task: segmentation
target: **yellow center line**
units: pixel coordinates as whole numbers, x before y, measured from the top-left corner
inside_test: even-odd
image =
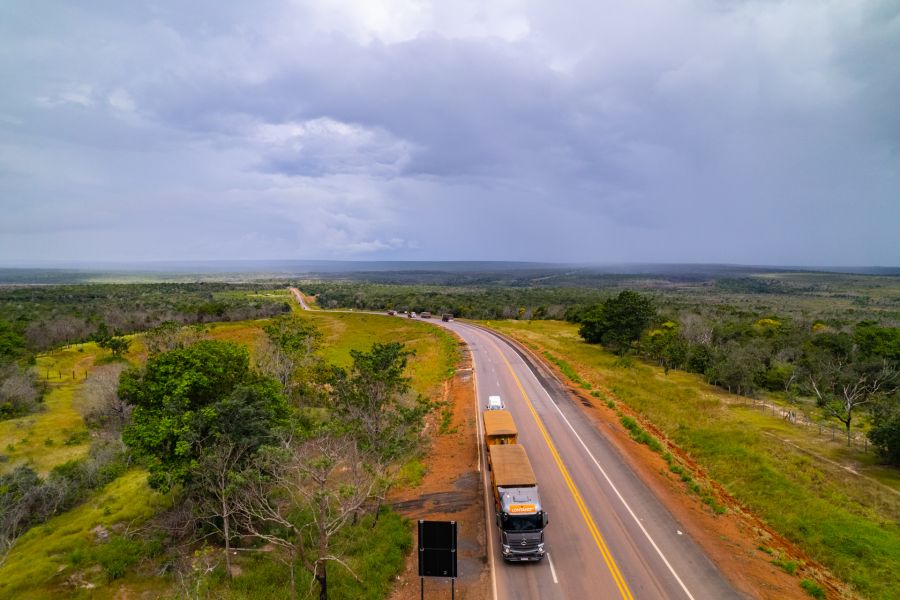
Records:
[[[582,496],[571,477],[545,427],[512,367],[504,354],[492,339],[488,338],[500,355],[509,370],[531,413],[572,495],[603,558],[611,573],[623,600],[633,600],[633,597],[624,579],[586,506]]]

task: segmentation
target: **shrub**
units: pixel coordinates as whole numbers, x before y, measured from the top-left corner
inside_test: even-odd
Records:
[[[820,600],[824,600],[826,597],[826,593],[824,589],[814,581],[807,579],[805,579],[800,582],[801,587],[812,597]]]

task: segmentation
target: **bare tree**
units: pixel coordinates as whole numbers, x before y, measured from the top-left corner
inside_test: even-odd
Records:
[[[268,337],[260,340],[254,350],[254,360],[257,367],[262,373],[278,381],[285,396],[289,398],[293,383],[294,374],[296,367],[296,360],[289,354],[284,351]]]
[[[183,326],[171,320],[166,321],[143,334],[143,341],[150,354],[156,354],[188,346],[207,337],[205,328],[196,326]]]
[[[699,344],[709,346],[713,340],[713,332],[712,328],[707,321],[700,315],[693,313],[686,313],[681,315],[678,320],[679,326],[679,332],[684,339],[693,344]]]
[[[41,396],[41,391],[37,384],[37,378],[33,372],[22,368],[15,364],[0,368],[0,412],[3,405],[8,405],[10,412],[14,414],[34,411]]]
[[[224,555],[227,573],[231,578],[231,541],[234,534],[232,525],[241,495],[241,486],[246,482],[246,473],[242,473],[242,469],[256,445],[246,440],[235,440],[225,437],[208,451],[202,452],[199,468],[189,487],[198,489],[201,493],[195,495],[196,518],[221,535],[224,541]]]
[[[99,430],[114,437],[118,437],[129,421],[132,409],[130,405],[118,397],[119,376],[127,366],[120,363],[113,363],[96,369],[92,372],[76,395],[74,403],[89,427]]]
[[[357,579],[356,575],[334,551],[331,544],[335,535],[353,519],[371,497],[377,480],[370,469],[359,468],[356,442],[348,437],[339,437],[325,430],[311,438],[303,440],[288,439],[267,455],[263,470],[267,474],[246,487],[240,509],[243,528],[251,534],[286,551],[291,577],[291,599],[295,598],[294,563],[298,560],[319,585],[319,599],[327,600],[327,562],[335,562],[343,566]],[[294,514],[308,515],[309,521],[300,523],[288,516]]]
[[[898,372],[896,367],[883,360],[880,364],[860,365],[851,364],[847,359],[837,357],[830,360],[819,363],[818,367],[809,373],[809,382],[819,405],[827,415],[841,422],[845,426],[848,446],[851,444],[851,426],[855,410],[873,400],[881,394],[890,394],[897,389]]]

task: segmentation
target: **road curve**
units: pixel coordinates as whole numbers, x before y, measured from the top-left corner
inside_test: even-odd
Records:
[[[603,598],[628,600],[676,599],[697,600],[743,598],[730,584],[645,484],[638,479],[603,435],[591,424],[560,383],[541,371],[501,336],[470,324],[455,321],[441,324],[459,335],[469,346],[473,358],[479,406],[485,405],[488,395],[500,395],[517,423],[520,442],[526,449],[538,479],[542,500],[551,520],[544,536],[549,557],[540,563],[507,564],[500,557],[492,503],[487,494],[488,512],[487,522],[497,599]]]
[[[455,332],[468,345],[473,361],[478,405],[483,408],[489,395],[500,395],[517,424],[520,443],[525,447],[538,480],[542,502],[551,519],[545,533],[547,557],[539,563],[505,563],[500,555],[484,452],[481,469],[484,479],[488,550],[492,573],[492,589],[494,600],[599,599],[645,600],[667,599],[722,600],[747,598],[733,587],[653,493],[629,468],[617,450],[588,420],[561,383],[539,367],[500,334],[460,321],[434,322]],[[310,310],[297,288],[290,289],[304,310]]]

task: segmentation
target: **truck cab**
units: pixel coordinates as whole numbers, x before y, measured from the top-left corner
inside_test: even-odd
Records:
[[[545,555],[543,530],[548,524],[548,515],[542,508],[537,486],[523,488],[517,487],[505,488],[501,487],[497,490],[500,497],[500,509],[497,514],[497,525],[500,530],[501,549],[503,558],[508,561],[540,561]]]
[[[500,396],[492,395],[488,397],[488,402],[486,406],[486,410],[502,410],[505,408],[502,400]]]

